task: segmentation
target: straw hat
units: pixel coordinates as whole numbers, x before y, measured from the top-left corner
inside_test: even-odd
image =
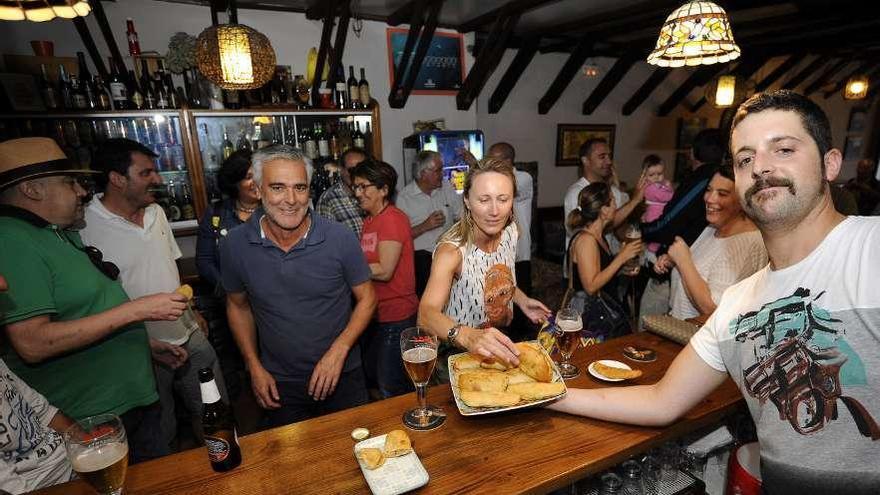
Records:
[[[82,174],[94,174],[98,172],[78,167],[69,160],[53,139],[41,137],[31,137],[8,140],[0,143],[0,191],[24,180],[53,175]]]

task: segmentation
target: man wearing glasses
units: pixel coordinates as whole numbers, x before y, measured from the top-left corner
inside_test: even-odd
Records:
[[[252,158],[254,180],[259,184],[264,214],[252,216],[246,223],[232,229],[220,245],[223,285],[227,295],[227,311],[229,323],[251,377],[253,391],[259,405],[267,410],[267,426],[279,426],[362,404],[368,400],[357,341],[376,309],[377,298],[370,280],[371,273],[357,238],[347,227],[309,212],[310,167],[299,150],[286,145],[274,145],[255,152]]]
[[[461,217],[462,200],[449,182],[443,180],[443,156],[434,151],[421,151],[412,166],[414,180],[403,188],[397,198],[396,205],[409,216],[414,240],[415,258],[416,293],[420,298],[424,291],[431,270],[433,251],[439,236]]]
[[[75,420],[107,412],[120,415],[126,428],[132,463],[169,453],[151,437],[158,426],[158,405],[147,337],[142,321],[176,320],[185,309],[185,297],[170,292],[130,300],[116,278],[118,271],[113,264],[103,261],[98,250],[85,248],[78,233],[70,228],[82,225],[86,191],[76,180],[88,171],[75,168],[54,141],[47,138],[21,138],[0,143],[0,253],[0,271],[16,290],[0,295],[0,324],[4,325],[10,344],[3,352],[3,359],[14,373]]]

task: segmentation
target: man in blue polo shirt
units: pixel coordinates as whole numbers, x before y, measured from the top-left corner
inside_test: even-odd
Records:
[[[279,426],[366,403],[367,395],[357,341],[376,309],[376,297],[370,279],[370,271],[357,239],[347,227],[311,213],[309,209],[310,164],[298,150],[286,145],[274,145],[255,152],[252,158],[254,177],[261,190],[264,213],[231,230],[220,247],[223,284],[226,291],[229,323],[251,376],[253,391],[259,405],[268,411],[268,426]]]

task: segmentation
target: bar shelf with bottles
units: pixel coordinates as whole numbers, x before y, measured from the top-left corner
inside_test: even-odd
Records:
[[[245,110],[193,110],[186,112],[192,116],[193,134],[197,136],[198,149],[193,157],[202,173],[202,179],[207,199],[211,202],[220,198],[220,192],[217,186],[217,173],[223,160],[236,150],[245,149],[252,151],[273,144],[287,144],[301,149],[310,158],[319,174],[323,172],[325,164],[338,162],[343,152],[351,147],[360,147],[376,158],[382,159],[382,151],[378,105],[374,100],[370,110],[354,110],[304,109],[276,107],[252,108]]]
[[[93,155],[98,145],[109,138],[126,138],[136,140],[157,153],[156,167],[171,193],[163,198],[163,205],[175,231],[196,227],[194,194],[186,158],[186,141],[181,132],[179,111],[114,111],[82,113],[70,112],[43,114],[0,114],[0,140],[37,136],[54,138],[70,159],[81,166],[91,167]],[[169,202],[178,202],[176,210]]]

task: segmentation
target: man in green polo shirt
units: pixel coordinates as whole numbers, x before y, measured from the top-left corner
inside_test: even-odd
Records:
[[[0,271],[16,290],[0,295],[0,325],[4,325],[10,345],[3,352],[3,359],[19,377],[74,419],[107,412],[120,415],[127,430],[132,462],[166,454],[168,449],[157,442],[159,411],[148,341],[142,320],[176,320],[185,309],[185,297],[178,294],[162,293],[130,301],[117,280],[118,268],[102,260],[97,250],[83,246],[79,235],[73,228],[82,226],[86,193],[76,179],[87,171],[74,169],[55,142],[46,138],[21,138],[0,143],[0,253]]]

